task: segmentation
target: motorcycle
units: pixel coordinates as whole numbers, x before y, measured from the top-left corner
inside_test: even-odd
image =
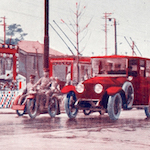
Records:
[[[18,95],[14,101],[12,108],[14,111],[15,109],[18,116],[22,116],[27,113],[31,117],[29,118],[34,118],[36,117],[39,110],[39,108],[37,104],[36,99],[37,91],[35,91],[31,90],[27,96],[21,100],[20,104],[18,104],[19,98],[20,100],[21,95]],[[54,93],[50,96],[47,110],[46,107],[45,109],[46,95],[45,98],[41,100],[43,101],[42,102],[44,103],[40,104],[42,103],[39,104],[44,106],[42,107],[45,108],[41,111],[40,109],[40,114],[44,113],[48,113],[51,117],[55,117],[56,115],[60,114],[59,104],[59,100],[57,96],[58,95]]]

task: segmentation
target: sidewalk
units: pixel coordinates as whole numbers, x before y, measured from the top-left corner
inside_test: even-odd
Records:
[[[10,109],[12,108],[0,108],[0,114],[15,114],[16,112],[17,111]]]

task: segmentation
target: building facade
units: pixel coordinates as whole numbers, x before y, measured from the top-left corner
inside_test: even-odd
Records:
[[[18,43],[19,51],[19,74],[23,75],[27,79],[27,83],[29,80],[29,76],[32,74],[36,76],[35,80],[37,81],[39,78],[43,76],[43,55],[44,45],[40,43],[37,41],[21,41]],[[57,56],[64,55],[64,54],[52,49],[49,49],[50,54],[48,55],[51,56]]]

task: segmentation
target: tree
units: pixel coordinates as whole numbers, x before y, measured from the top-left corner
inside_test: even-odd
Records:
[[[76,12],[72,11],[75,16],[75,19],[77,20],[73,20],[73,23],[70,22],[71,28],[70,27],[65,21],[61,19],[62,22],[65,23],[70,30],[72,32],[73,32],[74,35],[76,35],[76,46],[74,46],[77,54],[76,58],[77,68],[77,82],[79,82],[79,56],[81,56],[81,51],[82,53],[85,47],[82,50],[82,52],[79,48],[79,42],[80,44],[82,40],[86,37],[87,33],[88,32],[84,32],[84,34],[83,34],[81,39],[80,40],[79,36],[81,33],[81,32],[85,31],[89,31],[84,29],[87,29],[92,19],[90,19],[90,21],[86,24],[85,25],[85,26],[81,28],[80,24],[79,23],[81,20],[83,12],[84,9],[85,11],[86,6],[84,6],[81,10],[80,5],[80,3],[76,3]]]
[[[63,22],[66,26],[67,24],[67,26],[74,35],[76,35],[76,46],[74,46],[78,57],[79,54],[80,56],[82,51],[83,52],[85,48],[85,45],[82,49],[82,50],[79,49],[79,45],[81,42],[86,36],[88,32],[89,31],[84,29],[87,29],[92,20],[92,17],[89,22],[84,25],[86,26],[82,27],[80,25],[80,21],[82,21],[82,23],[85,22],[80,19],[83,17],[84,11],[86,8],[86,6],[81,7],[83,8],[80,7],[80,3],[76,3],[76,11],[75,13],[72,9],[71,11],[74,16],[75,14],[75,21],[74,18],[72,23],[69,19],[69,25],[62,19],[61,18],[62,24]],[[81,36],[79,38],[79,35]],[[82,32],[82,35],[80,35],[81,34]],[[80,38],[81,37],[81,40]]]
[[[21,25],[19,24],[12,24],[10,25],[9,25],[6,31],[6,36],[9,38],[6,38],[6,44],[10,44],[17,45],[18,42],[22,40],[24,40],[24,36],[28,35],[26,34],[28,33],[24,33],[22,27],[21,29]]]

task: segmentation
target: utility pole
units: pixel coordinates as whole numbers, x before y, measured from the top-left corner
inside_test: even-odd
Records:
[[[134,45],[138,51],[141,56],[142,56],[141,52],[140,51],[136,45],[135,46],[135,42]],[[131,37],[129,38],[133,41]]]
[[[45,70],[49,70],[49,34],[48,34],[49,32],[48,28],[49,24],[49,0],[45,0],[45,4],[44,19],[45,19],[44,22],[44,28],[45,26],[44,31],[44,66],[43,66]]]
[[[77,84],[79,81],[79,37],[78,39],[79,33],[79,29],[78,26],[79,28],[78,21],[78,16],[79,18],[78,9],[78,3],[76,3],[76,43],[77,57]]]
[[[107,21],[108,17],[113,13],[104,13],[105,23],[105,55],[107,55]]]
[[[134,56],[134,52],[135,54],[134,49],[135,44],[133,40],[132,42],[132,47],[131,45],[132,51],[132,56]]]
[[[114,20],[114,38],[115,40],[114,39],[115,51],[115,55],[117,55],[117,36],[116,23],[116,19],[115,18],[108,18],[110,22],[112,19]]]
[[[114,17],[114,29],[115,41],[115,55],[117,55],[117,37],[116,24],[116,19]]]
[[[4,43],[5,45],[6,37],[6,25],[5,21],[6,17],[5,16],[0,18],[4,19],[3,20],[3,24],[0,24],[0,25],[4,26]]]

